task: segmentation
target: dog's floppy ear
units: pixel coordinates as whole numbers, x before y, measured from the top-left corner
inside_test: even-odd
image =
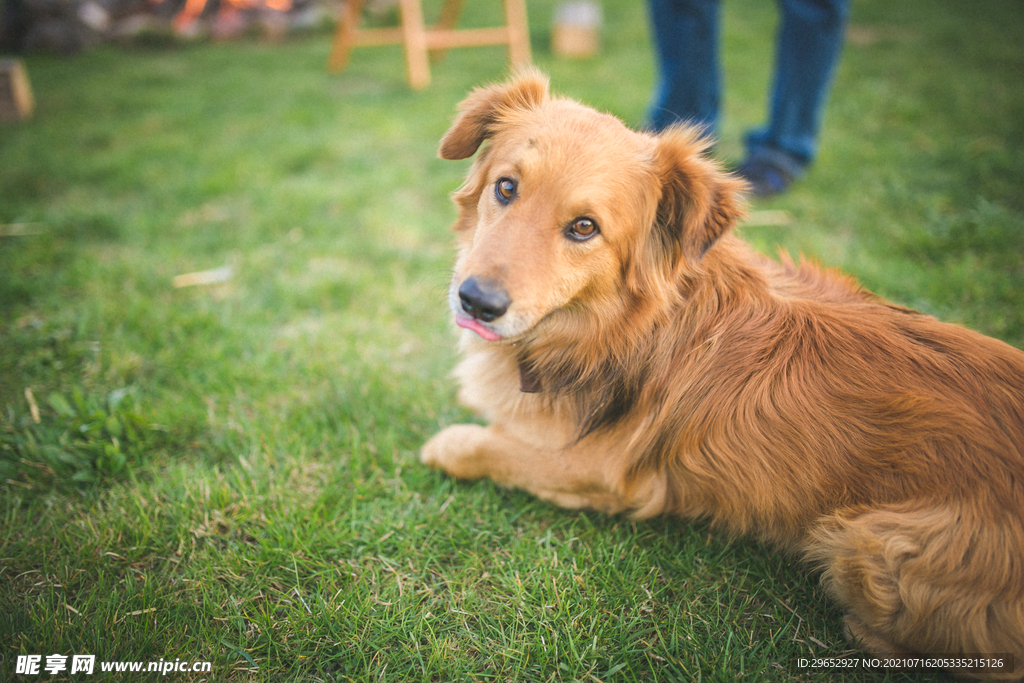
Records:
[[[716,163],[705,156],[710,144],[698,128],[676,125],[659,135],[656,142],[655,163],[662,185],[662,194],[658,205],[655,229],[663,245],[676,252],[680,251],[683,258],[691,264],[698,262],[712,245],[730,229],[743,215],[743,205],[741,197],[748,187],[743,180],[723,172]]]
[[[449,160],[470,158],[485,140],[493,135],[495,126],[503,116],[517,109],[531,109],[544,102],[548,92],[548,79],[537,71],[528,69],[518,73],[510,83],[475,89],[459,106],[460,114],[440,142],[439,157]]]

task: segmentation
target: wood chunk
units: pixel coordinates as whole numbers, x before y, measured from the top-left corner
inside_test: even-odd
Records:
[[[21,60],[11,59],[1,59],[0,64],[0,121],[13,122],[24,120],[32,115],[34,108],[34,101],[27,75]]]

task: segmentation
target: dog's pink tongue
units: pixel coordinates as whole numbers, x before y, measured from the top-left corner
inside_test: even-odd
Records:
[[[487,341],[496,341],[501,339],[500,335],[485,327],[476,319],[458,315],[456,317],[456,324],[460,327],[471,330]]]

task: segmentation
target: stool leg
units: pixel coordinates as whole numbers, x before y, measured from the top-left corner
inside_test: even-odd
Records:
[[[426,37],[420,0],[400,0],[402,28],[409,82],[411,87],[417,90],[425,88],[430,84],[431,77],[429,68]]]
[[[531,52],[528,22],[525,0],[504,0],[507,27],[509,34],[509,60],[514,65],[530,64],[531,60]]]
[[[434,27],[441,30],[453,30],[456,28],[464,6],[464,0],[446,0],[441,10],[441,14],[437,23]],[[430,51],[430,58],[434,63],[441,61],[447,53],[447,48],[435,48]]]
[[[336,31],[330,55],[328,59],[328,70],[334,72],[343,70],[347,65],[352,47],[353,39],[359,23],[364,0],[347,0],[344,5],[343,15]]]

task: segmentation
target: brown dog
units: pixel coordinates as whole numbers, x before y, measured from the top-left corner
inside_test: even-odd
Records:
[[[753,252],[728,232],[741,214],[742,184],[703,155],[708,143],[683,127],[655,136],[629,130],[618,120],[566,99],[549,98],[544,77],[528,72],[507,85],[479,89],[469,96],[439,149],[443,159],[468,159],[487,140],[456,198],[459,252],[449,296],[462,335],[461,400],[491,423],[447,427],[423,446],[422,461],[460,478],[491,478],[567,507],[591,507],[641,518],[662,513],[708,518],[731,532],[757,534],[821,567],[825,584],[846,609],[849,636],[877,653],[1013,654],[1017,671],[977,675],[1018,679],[1024,663],[1024,353],[1001,342],[888,303],[844,277],[807,264],[775,263]]]

